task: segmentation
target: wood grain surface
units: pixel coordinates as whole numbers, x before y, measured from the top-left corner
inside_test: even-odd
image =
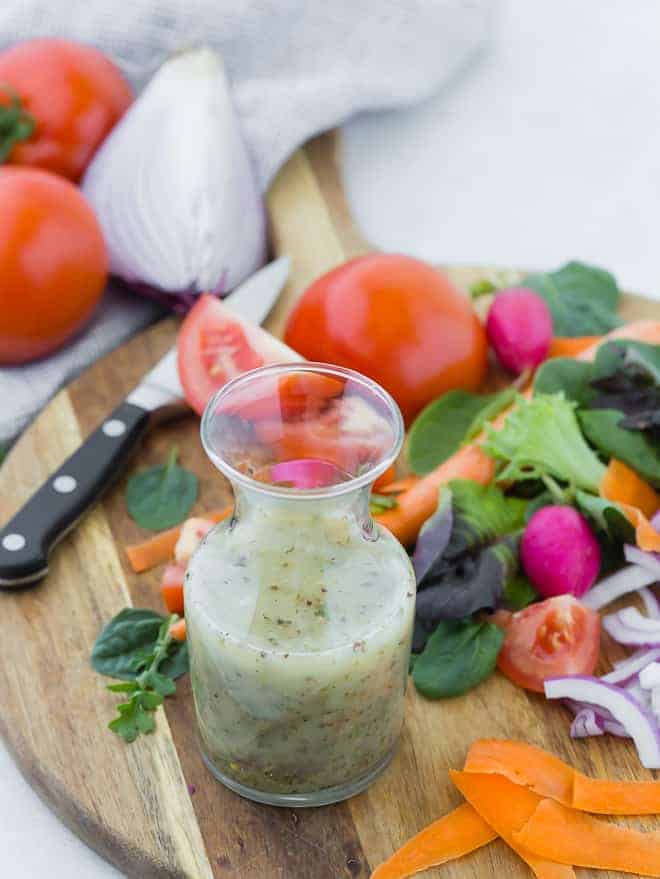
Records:
[[[125,476],[54,552],[48,577],[38,587],[0,593],[3,630],[0,670],[0,730],[26,777],[66,824],[129,876],[198,879],[367,879],[370,870],[413,834],[461,800],[448,781],[447,768],[461,766],[468,742],[480,736],[518,737],[551,749],[588,773],[647,779],[630,744],[606,738],[571,743],[565,710],[518,689],[497,674],[465,697],[443,702],[426,702],[410,686],[402,745],[391,767],[367,792],[343,804],[314,810],[279,809],[249,803],[226,790],[204,769],[197,748],[193,707],[188,679],[180,681],[176,695],[158,715],[157,733],[127,746],[105,728],[117,701],[90,667],[89,656],[96,634],[112,615],[128,604],[162,610],[158,590],[159,571],[136,576],[128,568],[123,546],[145,535],[125,514]],[[0,472],[0,522],[8,518],[120,400],[175,340],[177,322],[168,318],[100,361],[57,396],[11,451]],[[292,255],[292,278],[267,325],[278,333],[294,300],[314,277],[345,259],[369,249],[352,222],[337,170],[337,139],[327,134],[294,155],[275,182],[268,197],[274,252]],[[191,416],[159,428],[148,436],[128,472],[162,460],[174,442],[179,446],[182,463],[200,475],[199,512],[225,504],[229,488],[204,457],[198,438],[198,420]],[[529,870],[499,841],[479,852],[428,874],[462,879],[529,876]],[[626,317],[658,316],[658,304],[630,295],[623,306]],[[461,287],[493,270],[451,267],[448,272]],[[614,645],[606,645],[611,658],[617,654]],[[658,826],[649,818],[637,826]]]

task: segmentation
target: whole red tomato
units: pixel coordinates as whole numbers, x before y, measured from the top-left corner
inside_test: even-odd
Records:
[[[377,381],[393,395],[408,423],[429,402],[451,388],[476,389],[482,382],[486,369],[487,347],[485,333],[467,298],[459,293],[444,276],[427,263],[407,256],[375,253],[351,260],[319,278],[305,292],[289,318],[285,334],[286,343],[307,358],[341,365],[355,369]]]
[[[113,62],[100,51],[90,46],[58,39],[37,39],[11,47],[0,54],[0,124],[0,155],[9,149],[8,159],[11,163],[36,166],[49,170],[75,181],[79,180],[97,148],[133,100],[131,88]],[[27,139],[17,139],[29,132],[30,120],[16,114],[15,97],[20,101],[20,107],[34,121],[34,129]]]
[[[0,176],[0,364],[14,364],[28,361],[46,354],[58,347],[89,318],[103,291],[107,275],[108,263],[103,235],[94,213],[77,188],[65,179],[38,169],[1,167]]]

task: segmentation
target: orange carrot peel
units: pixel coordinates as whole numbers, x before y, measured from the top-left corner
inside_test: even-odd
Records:
[[[498,835],[530,866],[539,879],[574,879],[573,865],[599,869],[620,870],[642,876],[660,877],[660,832],[644,833],[604,822],[585,813],[635,815],[660,813],[660,781],[621,782],[607,779],[594,779],[579,772],[557,757],[541,749],[525,743],[507,740],[478,740],[470,747],[463,772],[450,772],[451,779],[467,800],[465,804],[419,833],[373,872],[371,879],[403,879],[417,872],[468,854]]]
[[[497,833],[486,823],[468,803],[464,803],[450,813],[427,827],[409,841],[390,858],[373,871],[371,879],[403,879],[419,872],[463,856],[490,842],[497,837]]]
[[[509,740],[477,740],[469,749],[465,764],[464,771],[477,773],[502,775],[514,784],[526,787],[541,797],[553,799],[565,806],[581,811],[612,815],[639,815],[660,813],[660,781],[616,781],[605,779],[594,779],[579,772],[555,756],[540,748],[525,743]]]
[[[517,844],[565,863],[586,867],[627,872],[640,876],[660,877],[660,832],[644,833],[633,829],[617,826],[564,806],[550,799],[543,799],[523,827],[513,835]]]
[[[559,357],[570,358],[574,358],[595,345],[600,343],[602,336],[594,335],[596,336],[568,337],[553,337],[550,346],[548,354],[548,358],[555,358]]]
[[[610,461],[600,486],[600,495],[611,502],[617,503],[636,530],[636,542],[641,550],[660,552],[660,533],[654,529],[649,520],[660,507],[660,498],[655,490],[634,471],[624,463],[614,458]]]

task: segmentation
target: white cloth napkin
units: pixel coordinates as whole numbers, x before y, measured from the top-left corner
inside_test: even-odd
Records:
[[[208,43],[221,51],[225,60],[243,130],[264,189],[290,153],[312,135],[339,124],[360,111],[406,105],[426,98],[458,74],[487,39],[494,0],[231,0],[132,0],[118,4],[115,0],[5,0],[0,6],[0,47],[35,36],[61,36],[93,43],[111,55],[138,88],[170,53],[184,47]],[[96,357],[112,349],[162,313],[157,306],[113,289],[111,285],[92,325],[75,342],[48,359],[23,367],[0,370],[0,445],[14,437],[62,384]]]

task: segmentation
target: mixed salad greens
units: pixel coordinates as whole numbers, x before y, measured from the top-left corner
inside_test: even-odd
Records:
[[[588,594],[596,582],[615,583],[605,591],[637,589],[654,581],[652,575],[639,577],[639,561],[660,571],[660,556],[637,549],[636,565],[624,566],[636,537],[635,526],[643,520],[657,538],[659,520],[646,521],[658,511],[660,480],[660,345],[622,337],[600,345],[592,358],[552,357],[543,361],[532,378],[523,372],[517,383],[492,396],[452,391],[430,404],[411,426],[407,450],[411,470],[423,475],[452,462],[452,456],[478,438],[481,450],[494,461],[493,479],[485,484],[461,479],[450,481],[441,493],[438,509],[421,528],[413,559],[419,585],[412,665],[414,684],[426,697],[437,698],[461,694],[488,676],[498,660],[501,669],[520,685],[543,692],[546,678],[567,673],[593,676],[598,657],[600,622]],[[527,277],[520,308],[536,291],[549,306],[556,335],[581,333],[592,338],[619,325],[617,284],[608,272],[571,262],[560,271]],[[636,636],[636,646],[651,636],[660,645],[660,623],[650,633]],[[586,726],[584,713],[572,732],[606,728],[596,723]],[[570,649],[569,641],[592,641],[590,648]],[[620,620],[605,625],[609,632],[620,632]],[[626,626],[640,623],[624,615]],[[490,632],[500,625],[500,639]],[[655,696],[660,712],[660,688]],[[527,642],[527,656],[519,650]],[[586,595],[583,605],[574,600]]]

